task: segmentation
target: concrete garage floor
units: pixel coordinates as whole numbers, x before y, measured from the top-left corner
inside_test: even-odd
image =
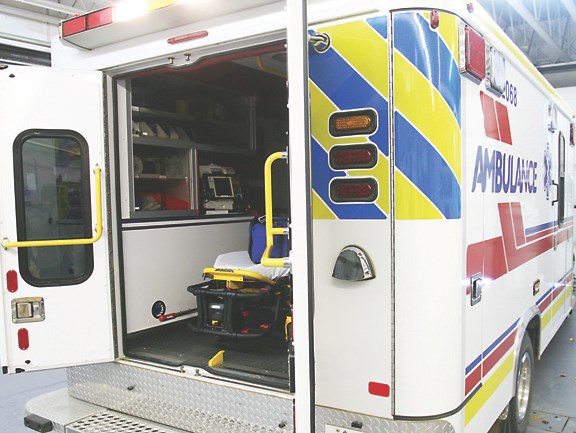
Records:
[[[527,433],[543,433],[547,432],[562,433],[576,433],[576,313],[568,318],[546,350],[541,359],[536,364],[536,374],[533,392],[533,410],[531,416],[531,421]],[[56,371],[39,372],[17,375],[0,375],[0,433],[30,433],[33,431],[23,427],[24,406],[27,401],[35,396],[55,390],[66,386],[66,377],[65,370],[54,370]]]
[[[566,320],[536,365],[536,374],[533,392],[533,404],[528,433],[541,433],[545,432],[566,433],[576,433],[576,313],[572,313]]]

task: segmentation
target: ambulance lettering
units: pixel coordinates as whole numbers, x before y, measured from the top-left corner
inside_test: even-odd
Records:
[[[501,152],[497,150],[490,151],[482,146],[478,146],[476,154],[476,158],[472,186],[472,192],[475,192],[479,184],[482,192],[486,192],[487,185],[491,185],[489,192],[496,193],[537,193],[537,188],[536,183],[537,175],[536,170],[538,165],[536,161],[528,160]]]

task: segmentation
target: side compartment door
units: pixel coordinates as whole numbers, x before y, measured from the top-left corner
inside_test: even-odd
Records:
[[[1,284],[0,357],[4,372],[18,372],[108,361],[114,359],[114,344],[106,226],[101,216],[106,215],[105,190],[103,76],[98,72],[75,72],[63,70],[9,66],[0,72],[0,167],[2,175],[0,182],[0,237],[2,244],[0,251]]]

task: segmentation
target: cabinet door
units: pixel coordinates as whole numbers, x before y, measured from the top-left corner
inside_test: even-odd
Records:
[[[103,178],[106,174],[103,126],[103,78],[101,73],[10,66],[0,72],[1,118],[0,139],[3,145],[0,151],[1,180],[0,185],[0,235],[3,247],[0,251],[1,283],[0,357],[5,371],[17,372],[108,361],[114,359],[114,343],[109,275],[107,225],[101,216],[107,214],[105,183]]]

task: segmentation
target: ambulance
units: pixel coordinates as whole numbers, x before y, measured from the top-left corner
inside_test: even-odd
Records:
[[[573,308],[574,122],[568,106],[475,1],[279,0],[133,0],[63,21],[52,49],[53,68],[3,66],[0,71],[0,217],[2,308],[0,351],[3,374],[68,367],[68,387],[28,401],[24,424],[38,432],[349,433],[485,433],[493,426],[504,426],[514,433],[527,430],[536,362]]]

